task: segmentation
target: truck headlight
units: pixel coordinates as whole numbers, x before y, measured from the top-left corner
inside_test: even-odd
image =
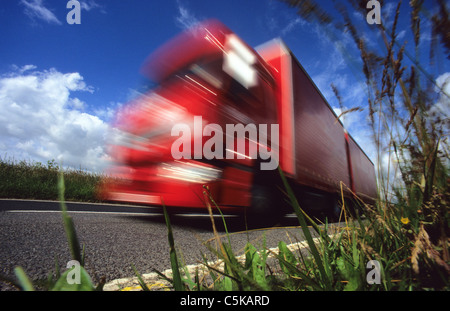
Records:
[[[184,162],[176,160],[169,163],[161,163],[158,169],[158,176],[170,178],[178,180],[196,183],[207,183],[216,180],[220,177],[222,171],[210,165],[198,162]]]

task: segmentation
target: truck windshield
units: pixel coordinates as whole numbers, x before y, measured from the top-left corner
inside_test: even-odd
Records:
[[[161,87],[166,87],[181,80],[184,80],[189,79],[206,86],[210,88],[213,88],[216,92],[223,87],[224,72],[222,70],[222,58],[217,58],[215,59],[210,59],[200,60],[183,68],[172,75],[165,80],[161,82]]]
[[[179,83],[181,80],[195,87],[199,87],[221,97],[225,103],[239,110],[255,117],[267,117],[267,113],[273,118],[276,114],[273,98],[273,92],[269,83],[259,75],[257,75],[257,82],[254,86],[247,88],[237,81],[223,70],[223,56],[213,58],[201,59],[179,71],[161,84],[162,87],[167,87],[173,83]]]

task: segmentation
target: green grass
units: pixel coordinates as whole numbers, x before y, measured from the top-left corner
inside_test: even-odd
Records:
[[[96,190],[98,185],[101,181],[103,176],[80,170],[67,169],[63,170],[56,164],[54,160],[48,161],[46,166],[39,162],[32,162],[8,160],[0,158],[0,198],[30,199],[45,200],[58,200],[58,189],[57,185],[59,172],[62,171],[64,175],[66,188],[65,192],[66,200],[72,201],[93,202],[98,202],[99,200],[96,196]]]

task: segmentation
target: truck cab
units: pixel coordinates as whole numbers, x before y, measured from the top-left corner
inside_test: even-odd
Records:
[[[220,22],[211,20],[185,32],[168,42],[149,56],[142,68],[142,74],[157,84],[156,88],[138,97],[120,110],[112,127],[114,137],[109,147],[109,152],[112,162],[109,173],[115,181],[103,186],[103,199],[152,205],[200,209],[205,209],[204,185],[208,187],[211,194],[222,210],[239,210],[251,204],[251,191],[257,159],[250,157],[248,147],[244,155],[231,158],[204,159],[194,147],[194,140],[202,139],[204,144],[208,137],[195,137],[194,117],[202,116],[202,129],[207,124],[217,124],[224,130],[228,124],[278,124],[278,115],[276,101],[277,86],[273,77],[272,70],[257,53]],[[170,134],[175,124],[189,124],[192,136],[191,159],[175,160],[170,150],[176,138]],[[236,137],[236,145],[242,140],[249,144],[248,137]],[[223,152],[237,152],[232,150],[224,145]],[[270,133],[266,144],[270,145]]]

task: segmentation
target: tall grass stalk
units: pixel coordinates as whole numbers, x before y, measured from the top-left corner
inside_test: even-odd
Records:
[[[173,281],[174,289],[177,290],[182,290],[186,289],[184,288],[180,273],[179,266],[179,260],[176,252],[173,234],[169,216],[165,207],[164,205],[164,215],[166,224],[168,231],[168,238],[170,250],[170,260],[172,269],[173,277]]]
[[[64,176],[60,172],[58,181],[59,199],[61,207],[63,223],[66,234],[69,247],[71,254],[73,259],[77,261],[82,265],[84,265],[84,257],[81,252],[80,247],[75,228],[72,218],[68,215],[67,208],[65,201],[65,193]]]

